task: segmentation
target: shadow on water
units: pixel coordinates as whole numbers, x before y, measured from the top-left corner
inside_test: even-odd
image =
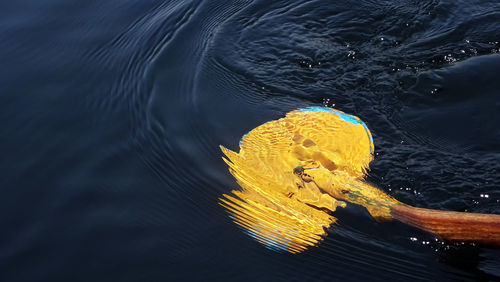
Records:
[[[327,105],[360,117],[370,127],[375,144],[375,159],[368,179],[399,200],[420,207],[500,214],[499,114],[498,75],[500,44],[498,1],[273,1],[156,1],[103,3],[92,1],[81,4],[53,0],[40,5],[24,1],[0,4],[0,57],[3,67],[0,71],[1,171],[0,225],[4,231],[0,236],[0,279],[6,281],[85,281],[228,280],[232,281],[379,280],[498,280],[498,251],[474,247],[444,247],[432,237],[398,223],[377,223],[363,210],[352,207],[334,212],[339,221],[319,247],[297,255],[281,254],[266,249],[241,232],[217,203],[220,195],[238,188],[221,159],[220,143],[236,151],[241,136],[253,128],[299,107]]]

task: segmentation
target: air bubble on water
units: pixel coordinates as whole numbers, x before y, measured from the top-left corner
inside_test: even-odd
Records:
[[[313,66],[313,63],[311,62],[309,62],[305,60],[301,60],[300,62],[299,60],[299,65],[304,68],[309,68],[310,70]]]
[[[330,103],[330,98],[323,98],[323,103],[322,101],[323,106],[327,107],[331,107],[331,108],[335,107],[335,103]]]
[[[451,55],[453,54],[449,54],[444,56],[444,60],[450,63],[455,62],[458,60],[456,59]]]

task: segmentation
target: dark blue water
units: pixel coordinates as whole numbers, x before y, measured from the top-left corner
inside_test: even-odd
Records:
[[[290,110],[313,105],[327,105],[361,117],[374,136],[376,157],[368,180],[403,202],[421,207],[500,214],[500,27],[500,4],[497,0],[453,1],[103,1],[21,0],[0,2],[0,281],[406,281],[500,280],[500,250],[443,244],[431,236],[399,223],[377,223],[361,208],[352,207],[336,212],[339,223],[318,247],[297,255],[272,252],[240,231],[217,202],[220,195],[238,187],[222,162],[219,143],[235,150],[242,134],[267,121],[281,117]]]

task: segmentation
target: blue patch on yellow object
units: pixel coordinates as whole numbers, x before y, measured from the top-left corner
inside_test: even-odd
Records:
[[[373,140],[368,128],[367,128],[366,124],[356,117],[330,108],[315,106],[310,107],[298,109],[301,111],[308,112],[330,112],[335,114],[341,117],[344,121],[349,122],[355,125],[360,124],[364,127],[370,140],[371,144],[373,144]],[[374,150],[373,145],[371,147],[372,149],[371,151],[373,154]]]
[[[370,140],[371,151],[372,155],[374,152],[373,139],[371,135],[369,130],[364,122],[362,122],[362,124]]]
[[[371,144],[373,144],[373,141],[372,137],[365,123],[355,116],[344,113],[330,108],[317,106],[310,106],[312,107],[298,109],[299,111],[308,112],[328,112],[333,113],[337,115],[342,119],[347,122],[351,123],[355,125],[360,124],[364,127],[370,139]],[[248,132],[240,139],[239,143],[240,148],[243,144],[244,139],[245,139],[250,132]],[[372,146],[372,154],[373,152],[373,145]]]
[[[242,137],[239,142],[239,146],[241,147],[243,145],[244,141],[248,135],[248,133],[249,135],[251,131],[248,132],[242,136]],[[269,123],[270,122],[267,122],[262,125]]]
[[[349,122],[356,125],[357,124],[362,124],[362,123],[357,117],[343,113],[344,112],[337,111],[330,108],[315,106],[311,107],[298,109],[301,111],[318,112],[330,112],[335,114],[341,117],[344,121]]]
[[[243,144],[244,139],[245,139],[250,132],[247,132],[246,134],[242,136],[241,141],[240,139],[239,143],[240,148]]]

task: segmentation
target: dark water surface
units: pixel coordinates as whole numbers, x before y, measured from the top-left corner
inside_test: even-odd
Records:
[[[217,202],[220,195],[238,187],[220,158],[219,143],[235,150],[242,134],[269,120],[279,118],[292,109],[314,105],[328,105],[360,117],[370,128],[377,148],[369,180],[404,203],[429,208],[500,214],[500,3],[496,0],[460,1],[107,1],[20,1],[0,2],[0,258],[0,281],[406,281],[500,280],[500,250],[466,246],[448,246],[431,236],[399,223],[377,223],[361,208],[352,207],[336,212],[339,223],[318,247],[297,255],[277,253],[267,249],[240,231]]]

